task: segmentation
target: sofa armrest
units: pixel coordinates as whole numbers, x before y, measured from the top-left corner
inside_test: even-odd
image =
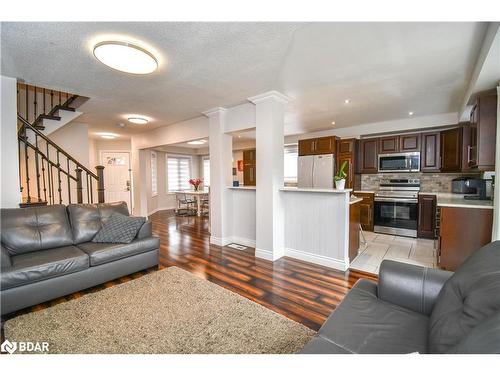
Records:
[[[138,232],[136,238],[139,239],[150,237],[152,236],[152,225],[151,221],[147,220],[142,226]]]
[[[380,266],[378,290],[378,295],[379,299],[386,301],[425,315],[430,315],[438,295],[441,289],[445,283],[453,273],[448,271],[428,268],[389,260],[384,260]]]
[[[4,269],[12,267],[12,263],[11,260],[10,255],[7,250],[3,245],[0,245],[1,247],[1,254],[0,265],[1,269]]]

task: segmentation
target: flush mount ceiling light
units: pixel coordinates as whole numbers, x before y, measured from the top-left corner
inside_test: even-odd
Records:
[[[140,117],[130,117],[129,116],[128,121],[135,124],[144,125],[148,123],[148,120],[146,118]]]
[[[196,141],[191,141],[187,142],[188,144],[193,145],[202,145],[206,143],[208,141],[204,140],[194,140]]]
[[[345,99],[344,102],[345,104],[349,104],[350,103],[350,99]]]
[[[133,74],[148,74],[154,72],[158,67],[158,63],[155,57],[149,52],[142,48],[127,42],[111,41],[104,41],[95,45],[93,51],[94,56],[102,63],[116,70]]]
[[[408,113],[409,116],[413,116],[414,112],[411,111],[409,112]]]
[[[101,138],[108,139],[114,139],[118,137],[118,135],[113,133],[107,133],[102,132],[98,133],[95,134],[99,135]]]
[[[337,123],[334,121],[332,121],[331,124],[334,125]]]

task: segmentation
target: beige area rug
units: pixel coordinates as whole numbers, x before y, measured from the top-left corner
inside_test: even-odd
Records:
[[[19,316],[7,321],[4,326],[6,338],[11,341],[49,341],[49,353],[296,353],[308,342],[315,332],[304,326],[230,291],[176,267],[171,267],[113,287],[39,311]]]

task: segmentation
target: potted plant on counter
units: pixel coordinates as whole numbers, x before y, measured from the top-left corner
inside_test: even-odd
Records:
[[[336,189],[341,190],[345,189],[345,183],[347,175],[345,172],[345,169],[347,165],[347,161],[345,159],[341,165],[336,175],[334,176],[335,184]]]

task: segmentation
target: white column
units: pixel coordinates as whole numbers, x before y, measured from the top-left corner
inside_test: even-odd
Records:
[[[1,108],[1,132],[1,181],[0,185],[1,193],[1,208],[12,208],[19,207],[21,200],[19,173],[18,141],[17,132],[17,82],[15,78],[1,76],[1,92],[0,96]]]
[[[132,196],[133,198],[132,207],[128,209],[136,216],[142,216],[146,217],[148,213],[147,200],[148,193],[147,189],[146,172],[146,151],[138,148],[137,142],[132,136],[131,145],[131,152],[132,184]]]
[[[224,246],[232,242],[232,199],[231,190],[227,188],[232,185],[232,136],[224,133],[225,129],[225,123],[226,109],[219,107],[203,113],[209,118],[209,144],[210,166],[210,243],[220,246]]]
[[[256,257],[262,258],[274,261],[283,256],[285,251],[284,240],[284,212],[282,196],[280,190],[284,185],[284,118],[285,104],[290,100],[284,95],[276,91],[272,91],[247,99],[256,105],[256,240],[256,248],[255,253]]]

